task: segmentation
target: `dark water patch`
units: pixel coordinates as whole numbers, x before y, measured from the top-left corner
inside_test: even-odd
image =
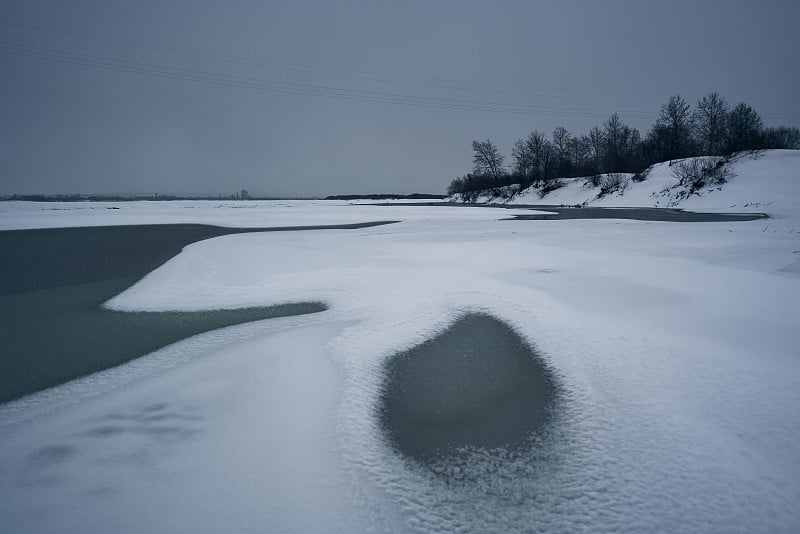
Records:
[[[116,366],[180,340],[203,332],[251,321],[319,312],[326,309],[325,304],[313,302],[251,308],[194,312],[121,312],[102,308],[102,303],[136,282],[136,278],[128,278],[66,286],[0,297],[0,315],[3,319],[0,343],[0,403],[98,371]]]
[[[231,228],[194,224],[112,226],[0,231],[0,296],[91,282],[142,277],[175,256],[188,244],[218,236],[241,233],[343,229],[358,229],[394,223],[398,221],[376,221],[364,223],[333,225],[295,226],[252,228]]]
[[[421,200],[437,200],[441,201],[447,197],[444,195],[415,193],[411,194],[354,194],[334,195],[328,196],[323,200],[396,200],[400,199]]]
[[[441,465],[441,461],[482,450],[503,450],[504,454],[525,449],[550,420],[556,397],[555,380],[537,353],[508,325],[490,316],[482,314],[470,314],[463,317],[441,334],[409,350],[394,356],[386,364],[384,385],[380,401],[380,416],[383,429],[392,444],[401,454],[430,466]]]
[[[646,221],[673,222],[737,222],[766,219],[770,217],[764,213],[713,213],[685,211],[681,209],[671,208],[626,207],[619,208],[593,207],[568,207],[556,205],[504,204],[489,203],[479,204],[444,202],[420,202],[397,204],[389,203],[371,204],[382,206],[424,206],[497,208],[519,210],[539,210],[551,212],[547,213],[515,215],[506,220],[557,220],[580,219],[622,219]]]
[[[671,222],[736,222],[758,220],[768,218],[767,214],[759,213],[715,213],[693,212],[669,208],[611,208],[589,207],[539,207],[538,209],[549,211],[553,214],[514,215],[510,220],[555,220],[578,219],[620,219],[646,221]]]
[[[97,371],[116,366],[180,340],[203,332],[245,322],[324,311],[327,306],[318,302],[293,303],[276,306],[194,312],[119,312],[102,308],[103,303],[126,289],[177,254],[190,243],[222,235],[249,232],[356,229],[394,222],[378,221],[369,223],[239,229],[187,224],[67,228],[9,231],[0,231],[0,404]]]

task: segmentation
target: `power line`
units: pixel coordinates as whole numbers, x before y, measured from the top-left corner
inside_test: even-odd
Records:
[[[0,40],[0,52],[17,55],[108,70],[113,70],[151,76],[279,93],[322,97],[335,99],[441,109],[525,115],[540,115],[589,118],[604,117],[616,112],[635,118],[655,118],[657,113],[638,110],[592,109],[569,106],[548,106],[418,95],[337,87],[315,84],[290,82],[206,71],[153,63],[140,62],[68,51]],[[192,50],[155,46],[137,42],[87,37],[67,31],[0,20],[0,24],[119,45],[188,56],[273,68],[274,66],[242,59],[235,56],[203,54]],[[764,115],[770,119],[797,118],[790,115]],[[286,67],[291,70],[315,73],[320,72],[304,68]],[[472,90],[453,86],[429,86],[449,89]],[[361,77],[373,81],[392,81]]]
[[[196,58],[238,63],[253,66],[321,75],[345,77],[362,80],[419,85],[434,88],[448,89],[472,92],[501,94],[523,96],[536,96],[550,98],[589,99],[594,97],[569,95],[564,95],[563,91],[616,94],[620,96],[634,94],[624,90],[571,88],[527,84],[525,88],[534,87],[547,90],[558,91],[559,95],[553,95],[538,93],[484,89],[479,89],[450,84],[466,83],[512,87],[524,87],[511,84],[502,84],[409,75],[402,75],[403,80],[386,73],[371,71],[330,67],[324,68],[287,62],[252,58],[228,54],[213,54],[192,49],[150,44],[144,42],[96,37],[65,30],[30,24],[26,24],[0,19],[0,24],[12,27],[70,37],[94,42],[187,56]],[[659,98],[670,95],[663,93]],[[413,82],[408,80],[418,80]]]
[[[527,84],[523,86],[514,84],[492,83],[419,76],[390,74],[372,71],[331,67],[312,66],[280,61],[260,59],[229,54],[210,53],[188,48],[172,47],[136,41],[97,37],[61,29],[0,19],[0,24],[21,29],[71,37],[76,39],[177,55],[259,67],[271,69],[376,82],[412,85],[431,88],[490,94],[578,100],[595,100],[599,94],[614,95],[618,98],[624,98],[628,101],[649,102],[672,95],[667,93],[660,93],[643,99],[638,92],[614,89],[563,87]],[[513,87],[525,87],[526,91],[514,91],[491,89],[481,89],[459,85],[464,83],[481,85]],[[800,103],[796,101],[753,101],[758,105],[784,105]],[[526,89],[533,88],[559,92],[558,94],[536,93]],[[584,96],[563,94],[567,91],[589,94]]]
[[[386,97],[462,105],[497,106],[523,110],[554,111],[582,111],[594,113],[612,113],[616,110],[606,109],[586,109],[558,106],[545,106],[511,103],[494,102],[423,96],[334,87],[314,84],[287,82],[237,75],[213,73],[213,72],[140,62],[45,48],[0,40],[1,44],[33,50],[40,52],[65,55],[137,66],[165,69],[218,78],[222,77],[249,82],[272,85],[283,87],[325,91],[343,92],[358,95],[365,95],[371,97]],[[651,111],[627,110],[623,113],[634,114],[652,115]]]
[[[555,106],[549,107],[521,104],[445,98],[371,91],[279,81],[243,76],[224,74],[172,66],[133,61],[53,49],[0,40],[0,52],[84,66],[183,80],[291,94],[298,94],[361,101],[446,109],[529,115],[545,115],[594,117],[605,116],[615,110],[584,109]],[[629,109],[623,113],[645,117],[654,117],[653,113]]]

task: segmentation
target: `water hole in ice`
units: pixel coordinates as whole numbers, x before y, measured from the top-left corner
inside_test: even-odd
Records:
[[[485,314],[471,313],[462,317],[444,332],[425,342],[390,358],[385,365],[384,381],[379,404],[379,415],[383,431],[392,448],[403,456],[436,471],[453,471],[449,467],[460,464],[477,453],[498,456],[525,454],[550,423],[557,398],[556,381],[538,353],[504,322]]]

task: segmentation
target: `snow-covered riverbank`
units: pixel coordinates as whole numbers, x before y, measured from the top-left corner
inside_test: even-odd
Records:
[[[738,212],[754,201],[774,219],[747,222],[677,223],[609,220],[509,221],[510,211],[481,208],[349,206],[345,203],[291,202],[254,207],[143,203],[119,210],[37,213],[56,206],[0,205],[0,227],[106,224],[114,217],[130,222],[207,222],[234,225],[332,224],[396,218],[400,223],[367,229],[231,235],[196,243],[108,303],[113,309],[200,310],[315,300],[328,303],[330,310],[310,316],[270,320],[196,336],[101,375],[39,394],[35,403],[0,406],[0,518],[16,532],[76,531],[363,531],[601,531],[788,532],[800,529],[800,451],[800,365],[797,354],[797,322],[800,317],[800,225],[795,184],[785,179],[783,190],[765,188],[760,198],[733,188],[747,177],[741,167],[726,189],[703,197]],[[385,359],[440,332],[466,311],[485,311],[509,324],[540,351],[563,390],[554,431],[534,458],[508,459],[490,455],[474,466],[482,476],[454,483],[409,463],[389,449],[375,413]],[[798,176],[798,159],[781,155],[783,176]],[[760,176],[770,183],[764,156]]]

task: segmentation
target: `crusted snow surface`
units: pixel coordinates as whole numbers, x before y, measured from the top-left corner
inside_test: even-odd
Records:
[[[510,221],[464,208],[393,206],[376,219],[400,219],[402,223],[366,229],[229,235],[196,243],[108,303],[111,308],[129,310],[196,310],[322,299],[331,309],[320,314],[258,322],[196,336],[118,368],[0,407],[0,518],[14,532],[78,531],[315,532],[394,531],[451,532],[677,532],[792,532],[800,529],[800,411],[800,367],[797,360],[797,320],[800,315],[800,281],[791,266],[799,260],[800,236],[790,228],[799,222],[791,210],[781,213],[781,227],[768,230],[771,221],[685,224],[610,220]],[[466,311],[483,311],[506,321],[541,352],[558,379],[560,393],[551,430],[524,455],[475,451],[469,461],[442,466],[435,472],[399,457],[387,444],[376,413],[385,359],[440,332]],[[306,225],[330,219],[325,207],[304,207]],[[345,210],[382,209],[352,205]]]

